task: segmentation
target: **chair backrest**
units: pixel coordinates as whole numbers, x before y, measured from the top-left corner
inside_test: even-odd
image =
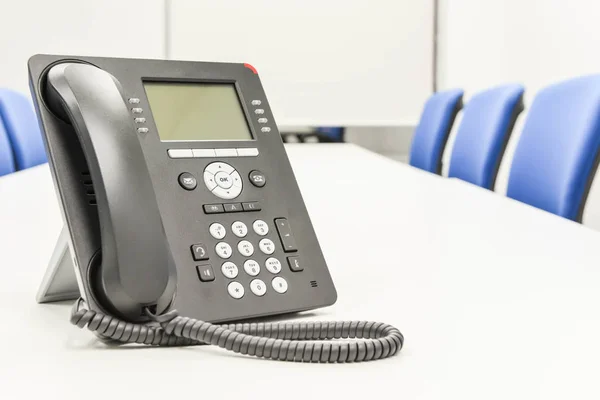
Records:
[[[13,154],[11,146],[3,124],[0,123],[0,176],[15,172],[15,166]]]
[[[416,127],[411,146],[410,157],[409,163],[413,166],[437,174],[441,174],[442,166],[442,155],[455,119],[462,106],[462,100],[464,91],[460,89],[454,89],[435,93],[429,98],[425,104],[418,126]]]
[[[318,135],[325,137],[328,141],[335,142],[344,142],[344,127],[319,127],[315,130]]]
[[[493,188],[503,154],[518,116],[524,110],[523,101],[524,86],[517,84],[510,84],[496,87],[476,94],[467,103],[463,111],[462,120],[457,133],[451,157],[448,176],[457,178],[488,189]]]
[[[15,166],[17,170],[29,168],[46,162],[46,156],[41,133],[39,128],[38,121],[29,98],[17,92],[7,89],[0,89],[0,120],[3,124],[11,144],[14,157]]]
[[[563,217],[580,222],[589,189],[597,167],[600,142],[600,74],[572,79],[546,87],[537,94],[530,109],[512,162],[507,191],[507,196]]]

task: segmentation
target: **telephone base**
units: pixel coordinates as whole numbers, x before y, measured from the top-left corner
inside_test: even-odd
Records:
[[[39,303],[44,303],[76,299],[80,296],[80,292],[75,273],[75,268],[68,243],[69,235],[67,228],[63,226],[46,270],[44,277],[37,293],[36,300]]]

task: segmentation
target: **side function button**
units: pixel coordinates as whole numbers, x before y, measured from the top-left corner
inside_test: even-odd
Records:
[[[204,210],[205,214],[223,213],[224,211],[223,205],[221,204],[208,204],[203,206]]]
[[[140,117],[134,119],[134,122],[138,124],[143,123],[147,122],[146,121],[146,118]]]
[[[232,231],[237,237],[242,238],[246,236],[248,231],[247,227],[243,222],[239,221],[235,221],[232,225],[231,227]]]
[[[279,276],[274,278],[273,279],[271,283],[274,290],[278,293],[282,294],[287,292],[288,288],[288,284],[286,280],[282,277]]]
[[[242,204],[240,203],[226,203],[228,204],[224,204],[224,210],[229,213],[232,212],[238,212],[243,211]]]
[[[253,224],[253,229],[255,233],[261,236],[264,236],[268,234],[269,230],[269,228],[266,222],[262,220],[255,220]]]
[[[140,99],[138,98],[131,97],[133,98],[129,98],[128,101],[131,104],[138,104],[140,103]]]
[[[266,178],[264,174],[261,171],[257,170],[252,170],[249,175],[249,179],[252,184],[257,187],[261,187],[265,186],[266,182]]]
[[[273,274],[277,274],[281,271],[282,267],[281,263],[277,258],[271,257],[265,261],[265,266],[267,270]]]
[[[224,263],[223,263],[221,268],[222,274],[226,277],[230,279],[232,279],[238,276],[238,269],[236,265],[232,262],[226,262]]]
[[[261,207],[259,202],[244,202],[246,203],[242,203],[243,209],[245,211],[260,211],[261,209]]]
[[[199,244],[195,244],[191,246],[191,248],[192,256],[195,261],[208,260],[209,258],[207,248],[204,244],[200,243]]]
[[[229,295],[235,299],[239,299],[243,297],[244,295],[244,287],[238,282],[231,282],[228,286],[227,288]]]
[[[199,278],[202,282],[207,282],[214,281],[215,277],[214,278],[214,273],[211,265],[207,264],[208,265],[200,265],[196,266],[197,271]]]
[[[140,133],[148,133],[149,131],[149,129],[145,127],[139,127],[141,128],[137,128],[137,132]]]
[[[143,113],[143,109],[138,107],[136,107],[131,109],[132,113],[136,114],[140,114]]]
[[[264,282],[259,279],[255,279],[250,282],[250,288],[253,293],[257,296],[263,296],[266,292],[266,286]]]
[[[255,109],[254,112],[255,114],[260,115],[264,114],[264,109]]]
[[[254,248],[252,244],[248,241],[247,240],[243,240],[238,243],[238,250],[242,255],[247,257],[251,256],[254,252]]]
[[[267,133],[271,132],[271,128],[269,127],[262,127],[261,130],[261,132],[266,133]]]
[[[288,220],[285,218],[279,218],[275,219],[275,223],[278,234],[285,252],[292,252],[297,251],[297,248],[295,240],[292,234],[290,226]]]
[[[265,254],[269,255],[273,254],[275,250],[275,246],[273,242],[269,239],[265,238],[260,240],[259,245],[260,250]]]
[[[264,124],[268,122],[268,119],[264,117],[260,117],[262,118],[258,118],[258,122],[261,124]]]
[[[243,266],[246,273],[251,276],[257,276],[260,272],[260,267],[258,263],[254,260],[249,259],[244,262]]]
[[[226,259],[230,258],[232,254],[232,250],[231,246],[227,243],[223,242],[219,242],[215,247],[215,250],[218,256],[224,259]]]
[[[261,100],[255,99],[256,100],[252,100],[251,103],[254,106],[260,106],[262,104]]]
[[[190,173],[186,172],[179,174],[178,180],[181,187],[185,189],[190,191],[195,189],[197,186],[197,181],[195,177]]]
[[[288,264],[291,271],[296,272],[303,271],[303,267],[298,256],[288,256],[287,259]]]
[[[192,153],[191,149],[168,149],[167,152],[169,157],[172,158],[192,158]]]
[[[212,223],[209,228],[209,231],[212,237],[218,240],[223,239],[226,235],[226,230],[224,226],[222,224],[218,223]]]

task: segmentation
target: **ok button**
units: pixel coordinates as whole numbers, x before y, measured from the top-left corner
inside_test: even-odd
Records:
[[[222,189],[227,189],[231,188],[233,184],[233,180],[231,176],[225,172],[224,171],[220,171],[215,174],[215,181],[219,187],[224,188]]]

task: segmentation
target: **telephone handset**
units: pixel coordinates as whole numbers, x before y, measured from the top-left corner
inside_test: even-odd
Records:
[[[213,344],[240,353],[281,360],[332,362],[362,361],[389,357],[400,351],[404,339],[398,329],[383,323],[368,322],[254,323],[218,325],[202,321],[223,322],[306,310],[333,304],[337,295],[255,68],[247,64],[193,62],[37,55],[29,60],[30,83],[66,225],[38,295],[38,302],[80,297],[75,304],[70,321],[97,333],[100,337],[117,341],[161,345]],[[333,341],[342,338],[365,338],[360,341]]]

